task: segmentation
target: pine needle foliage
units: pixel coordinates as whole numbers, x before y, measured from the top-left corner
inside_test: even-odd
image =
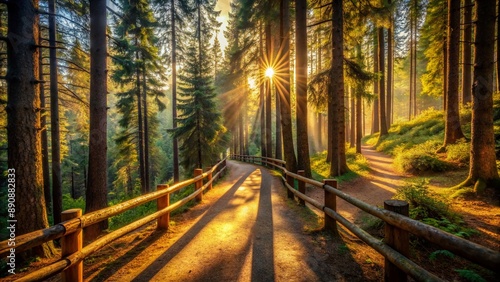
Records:
[[[201,168],[212,165],[219,158],[227,143],[226,129],[222,123],[222,118],[216,100],[217,95],[213,83],[213,65],[210,47],[208,43],[213,33],[214,21],[218,13],[214,11],[215,1],[196,1],[194,5],[193,11],[194,24],[196,28],[186,52],[186,58],[184,67],[179,77],[181,82],[179,89],[178,109],[180,114],[177,120],[179,126],[171,131],[174,138],[178,138],[180,145],[181,165],[190,172],[193,168]]]

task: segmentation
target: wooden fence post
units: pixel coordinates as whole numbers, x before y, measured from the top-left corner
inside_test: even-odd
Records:
[[[207,176],[207,182],[211,180],[212,180],[212,172],[210,170],[213,168],[211,167],[207,167],[207,171],[209,172]],[[207,188],[209,190],[213,189],[212,188],[212,183],[210,183]]]
[[[336,212],[337,212],[336,205],[336,195],[332,193],[328,192],[325,188],[324,192],[325,190],[324,198],[325,208],[329,208]],[[325,229],[331,231],[336,235],[337,231],[336,220],[332,218],[328,215],[325,212],[324,217],[325,225]],[[324,179],[323,182],[326,185],[330,186],[334,188],[337,188],[337,181],[333,179]]]
[[[299,192],[304,194],[306,193],[305,188],[305,182],[300,180],[298,180],[298,190]],[[297,174],[301,176],[305,176],[305,171],[303,170],[299,170],[298,169]],[[299,198],[299,203],[301,206],[305,206],[305,201],[303,199]]]
[[[195,183],[195,189],[196,191],[202,188],[203,184],[203,179],[201,179],[196,182]],[[202,174],[203,174],[203,170],[199,168],[198,168],[194,170],[194,177],[196,177]],[[203,192],[202,192],[196,196],[196,200],[197,202],[201,202],[203,198]]]
[[[409,234],[406,230],[401,229],[396,226],[385,223],[385,237],[384,239],[385,243],[403,255],[407,257],[409,256]],[[397,266],[393,264],[386,258],[384,268],[384,281],[401,281],[403,282],[407,281],[407,275],[404,271],[400,270]],[[409,215],[409,205],[407,202],[399,200],[385,200],[384,203],[384,208],[402,215],[407,216]]]
[[[83,242],[83,233],[81,228],[76,231],[76,232],[66,235],[61,238],[61,249],[63,258],[74,253],[82,250]],[[62,272],[62,281],[83,281],[83,261],[82,261],[68,268]],[[76,218],[82,216],[82,209],[72,209],[61,212],[61,220],[64,221]]]
[[[294,188],[294,178],[291,176],[287,174],[286,177],[286,181],[292,188],[293,190]],[[287,196],[289,199],[293,199],[294,197],[294,195],[292,191],[290,191],[287,187]]]
[[[160,230],[168,230],[169,227],[170,213],[168,213],[164,215],[159,217],[157,221],[157,229]],[[157,209],[158,211],[163,209],[169,206],[170,194],[166,194],[166,195],[157,199]],[[161,184],[157,185],[157,191],[161,190],[166,189],[170,186],[167,184]]]

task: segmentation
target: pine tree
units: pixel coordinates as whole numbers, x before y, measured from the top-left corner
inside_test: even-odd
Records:
[[[187,48],[185,66],[182,73],[179,77],[182,81],[179,90],[181,90],[178,108],[181,113],[178,119],[179,126],[172,130],[173,137],[178,139],[182,144],[180,152],[182,159],[181,164],[188,170],[195,168],[202,168],[216,161],[227,143],[226,130],[222,123],[221,114],[217,111],[216,94],[213,84],[213,72],[208,41],[212,34],[217,14],[214,10],[215,1],[208,0],[194,2],[194,25],[196,29],[189,48]]]
[[[148,111],[148,97],[152,97],[161,111],[164,106],[158,98],[165,95],[161,90],[162,84],[160,80],[164,80],[162,63],[158,55],[157,39],[154,33],[157,26],[148,0],[139,0],[127,1],[123,0],[121,4],[123,9],[122,17],[118,19],[118,24],[116,28],[116,34],[121,40],[117,40],[115,48],[118,54],[114,57],[117,67],[113,75],[114,80],[124,87],[124,91],[117,94],[119,98],[117,105],[122,116],[120,124],[123,129],[117,139],[121,145],[126,146],[131,142],[137,144],[141,190],[144,194],[150,190],[149,159],[149,138],[151,129],[148,124],[153,112]],[[131,126],[133,121],[138,127]]]

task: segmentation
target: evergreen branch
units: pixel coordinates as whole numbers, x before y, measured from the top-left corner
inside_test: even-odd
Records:
[[[309,27],[307,28],[312,27],[318,25],[320,25],[324,23],[330,22],[333,20],[331,19],[326,19],[328,20],[323,20],[306,26]]]
[[[75,99],[79,101],[84,105],[88,107],[90,107],[89,103],[88,103],[81,98],[74,92],[67,87],[63,84],[60,82],[57,83],[59,84],[72,94],[69,96],[71,96],[75,98]]]
[[[35,48],[42,48],[53,49],[57,49],[68,50],[65,47],[55,46],[40,45],[34,44],[35,45],[31,45]]]
[[[66,85],[78,88],[89,89],[90,89],[90,88],[86,86],[71,84],[72,83],[67,83],[57,82],[60,84]]]
[[[41,14],[46,15],[59,17],[64,19],[72,23],[81,28],[87,32],[90,32],[90,29],[86,27],[63,15],[52,13],[38,9],[36,12],[39,14]]]
[[[7,42],[8,41],[8,37],[2,36],[1,35],[0,40],[3,41]]]

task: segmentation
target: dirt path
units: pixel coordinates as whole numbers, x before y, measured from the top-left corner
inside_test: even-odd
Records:
[[[390,199],[395,193],[397,188],[403,186],[405,177],[398,174],[394,171],[392,164],[393,162],[391,157],[382,153],[378,152],[374,149],[368,146],[362,146],[362,153],[369,162],[371,170],[369,176],[360,177],[348,182],[340,183],[339,189],[352,196],[370,204],[378,206],[383,206],[384,200]],[[341,215],[352,221],[359,221],[362,213],[359,209],[341,199],[337,199],[337,208]],[[324,202],[324,193],[322,189],[309,187],[307,193],[309,195],[322,203]]]
[[[115,257],[115,263],[94,271],[89,280],[96,281],[283,281],[365,281],[376,280],[356,262],[343,239],[326,240],[324,235],[312,234],[304,231],[305,221],[296,209],[304,210],[286,198],[286,191],[278,177],[271,176],[267,170],[258,166],[230,161],[229,165],[230,173],[228,179],[205,195],[203,203],[194,207],[188,212],[184,214],[185,218],[178,219],[179,225],[174,225],[167,233],[152,232],[136,250],[129,250],[123,258]]]

